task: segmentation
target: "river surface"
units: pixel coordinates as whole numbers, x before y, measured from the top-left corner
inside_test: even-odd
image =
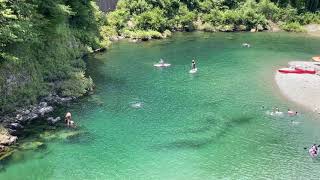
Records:
[[[23,152],[23,158],[8,161],[0,173],[0,179],[14,180],[19,179],[27,180],[44,179],[56,180],[75,179],[222,179],[320,179],[320,160],[310,158],[306,149],[313,143],[320,143],[320,117],[291,102],[282,96],[274,82],[274,74],[277,68],[284,66],[291,60],[309,60],[314,54],[320,54],[320,39],[296,34],[274,33],[178,33],[169,39],[139,43],[120,42],[113,44],[108,52],[88,61],[88,70],[96,85],[95,94],[80,100],[64,111],[71,111],[75,120],[83,134],[75,138],[45,142],[47,148],[34,151]],[[272,116],[268,113],[275,105],[284,111],[291,108],[301,113],[296,117]],[[169,68],[163,69],[152,67],[161,58],[173,65]],[[198,70],[197,74],[189,74],[192,58],[196,59]],[[245,48],[240,45],[245,42],[251,43],[251,48]]]

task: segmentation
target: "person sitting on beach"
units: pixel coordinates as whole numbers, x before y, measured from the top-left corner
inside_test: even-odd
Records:
[[[196,69],[196,64],[194,58],[192,61],[192,69]]]

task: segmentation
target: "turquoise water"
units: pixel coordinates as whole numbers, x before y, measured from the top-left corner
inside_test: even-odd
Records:
[[[264,179],[318,179],[320,175],[320,160],[312,160],[304,148],[313,143],[320,143],[320,117],[289,101],[281,95],[273,81],[273,76],[276,69],[287,64],[291,60],[309,59],[313,54],[319,54],[320,46],[320,39],[294,34],[270,33],[187,33],[178,33],[172,39],[139,43],[122,42],[113,44],[109,51],[89,61],[89,72],[96,84],[96,91],[94,95],[83,99],[68,108],[73,114],[75,120],[83,134],[75,138],[45,142],[48,148],[35,151],[20,152],[20,157],[7,162],[0,174],[0,179],[60,179]],[[302,113],[297,117],[274,117],[266,114],[274,105],[285,111],[289,107]],[[164,69],[154,68],[153,64],[161,58],[172,64],[170,68]],[[193,75],[188,74],[192,57],[197,59],[198,73]],[[242,42],[249,42],[253,48],[241,48]]]

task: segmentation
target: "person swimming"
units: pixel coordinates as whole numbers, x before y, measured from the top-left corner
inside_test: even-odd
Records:
[[[196,64],[194,58],[192,61],[192,69],[196,69]]]

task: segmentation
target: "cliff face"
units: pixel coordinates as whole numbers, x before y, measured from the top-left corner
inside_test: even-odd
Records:
[[[108,12],[114,10],[116,7],[116,3],[117,5],[118,0],[97,0],[97,4],[100,8],[100,10],[104,12]]]

